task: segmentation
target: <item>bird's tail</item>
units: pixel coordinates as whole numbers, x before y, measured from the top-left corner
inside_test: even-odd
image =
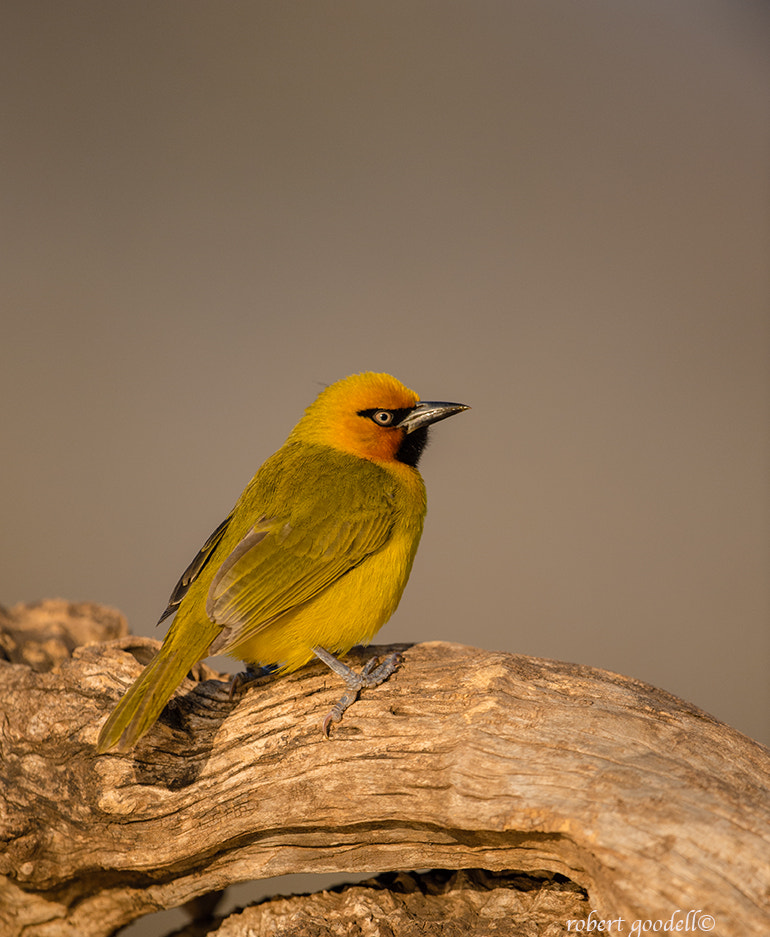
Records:
[[[102,728],[96,746],[97,753],[103,753],[115,748],[121,752],[126,752],[148,731],[157,719],[167,702],[186,674],[196,662],[206,655],[209,645],[220,629],[210,622],[198,624],[193,628],[176,628],[176,621],[158,653],[123,697]],[[178,637],[182,631],[186,632],[182,641]]]

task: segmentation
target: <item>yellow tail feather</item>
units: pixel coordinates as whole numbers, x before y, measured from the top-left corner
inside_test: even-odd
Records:
[[[193,665],[206,655],[209,645],[220,629],[210,623],[189,628],[176,630],[176,621],[172,627],[177,634],[184,631],[184,640],[176,639],[170,633],[161,649],[121,700],[102,728],[96,747],[97,753],[104,753],[114,748],[120,752],[127,752],[152,726],[175,690]]]

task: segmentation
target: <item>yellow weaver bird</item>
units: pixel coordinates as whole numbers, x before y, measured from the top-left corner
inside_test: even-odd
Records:
[[[333,655],[345,655],[355,644],[367,644],[395,611],[407,582],[422,531],[426,508],[425,486],[417,468],[430,425],[469,408],[461,403],[421,402],[416,394],[387,373],[358,373],[328,386],[307,409],[283,446],[262,465],[222,524],[212,534],[178,581],[160,621],[177,614],[159,651],[115,708],[100,732],[96,751],[129,750],[150,728],[191,667],[203,657],[223,652],[247,663],[251,676],[264,671],[292,672],[318,657],[343,678],[348,689],[323,722],[325,735],[363,688],[380,685],[397,667],[397,655],[391,655],[378,667],[374,658],[358,674]]]

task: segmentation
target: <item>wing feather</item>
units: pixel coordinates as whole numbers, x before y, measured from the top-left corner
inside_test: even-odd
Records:
[[[224,559],[211,582],[206,603],[207,616],[224,629],[211,646],[211,653],[219,653],[250,638],[289,610],[310,600],[387,543],[396,519],[395,500],[388,484],[383,484],[383,470],[369,462],[357,477],[341,471],[339,465],[316,466],[312,473],[304,473],[299,491],[295,485],[292,499],[271,499],[279,510],[259,518]]]
[[[173,589],[166,608],[156,624],[160,625],[168,617],[176,612],[192,584],[198,577],[211,558],[216,548],[224,536],[233,516],[232,511],[209,537],[186,569]]]

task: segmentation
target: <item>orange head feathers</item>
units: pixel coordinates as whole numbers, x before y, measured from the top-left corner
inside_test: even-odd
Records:
[[[420,402],[418,395],[387,373],[363,372],[338,381],[324,389],[307,409],[303,417],[293,430],[288,440],[325,445],[377,463],[400,462],[415,466],[427,440],[427,429],[430,424],[468,408],[461,404]]]

